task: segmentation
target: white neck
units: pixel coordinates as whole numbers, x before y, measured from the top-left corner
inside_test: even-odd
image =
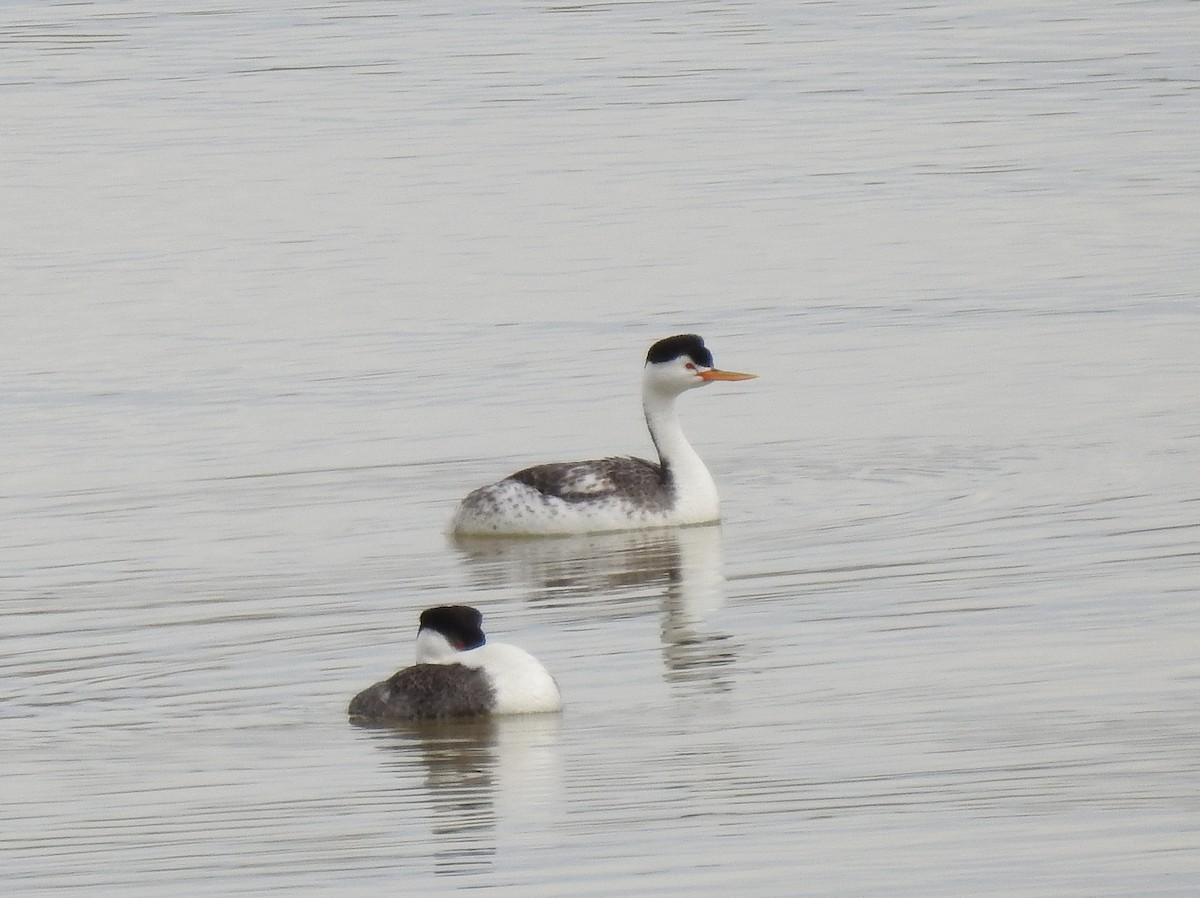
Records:
[[[687,439],[680,424],[675,405],[678,394],[663,391],[648,382],[643,387],[643,405],[646,422],[675,496],[675,515],[680,523],[697,523],[716,520],[719,513],[719,500],[715,484],[706,466]]]
[[[452,661],[458,653],[445,637],[434,629],[423,628],[417,633],[415,659],[416,663],[439,663]]]

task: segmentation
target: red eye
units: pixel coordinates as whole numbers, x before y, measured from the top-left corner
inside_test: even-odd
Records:
[[[687,370],[693,371],[697,370],[696,365],[690,362],[685,365]]]

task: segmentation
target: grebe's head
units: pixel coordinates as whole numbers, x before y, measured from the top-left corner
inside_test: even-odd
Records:
[[[644,378],[646,386],[667,394],[675,394],[719,380],[734,381],[753,379],[758,375],[721,370],[714,367],[713,357],[700,336],[693,334],[685,334],[665,338],[653,344],[647,353]]]
[[[475,607],[458,605],[454,606],[438,606],[424,610],[420,617],[418,630],[416,659],[418,663],[452,659],[455,653],[479,647],[487,641],[481,626],[482,614]]]

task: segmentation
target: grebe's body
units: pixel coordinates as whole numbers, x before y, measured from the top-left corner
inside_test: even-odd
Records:
[[[416,663],[362,691],[350,702],[348,713],[352,720],[370,722],[551,712],[562,710],[561,694],[553,677],[531,654],[516,646],[487,642],[481,628],[482,614],[470,606],[439,606],[422,612],[417,640]]]
[[[675,399],[685,391],[719,380],[746,380],[755,376],[713,368],[713,357],[698,335],[682,335],[658,341],[648,351],[643,379],[642,400],[646,422],[660,459],[657,463],[633,457],[616,457],[580,462],[539,465],[521,470],[494,484],[473,491],[462,501],[451,526],[458,535],[554,535],[708,523],[719,519],[720,501],[712,476],[683,433],[675,407]]]

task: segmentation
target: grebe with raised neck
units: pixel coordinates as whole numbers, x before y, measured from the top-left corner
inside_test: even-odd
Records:
[[[752,380],[756,375],[715,369],[712,355],[700,335],[684,334],[657,341],[648,350],[643,374],[642,401],[646,423],[659,457],[658,463],[634,457],[614,457],[578,462],[543,464],[523,469],[496,483],[474,490],[462,501],[451,524],[452,532],[461,536],[570,534],[709,523],[719,519],[720,503],[713,477],[683,433],[674,404],[681,393],[717,381]]]
[[[482,628],[482,614],[472,606],[439,606],[427,609],[420,615],[414,664],[358,693],[348,706],[350,719],[359,722],[384,722],[405,720],[555,712],[562,709],[561,695],[555,680],[538,660],[518,646],[488,642]]]

